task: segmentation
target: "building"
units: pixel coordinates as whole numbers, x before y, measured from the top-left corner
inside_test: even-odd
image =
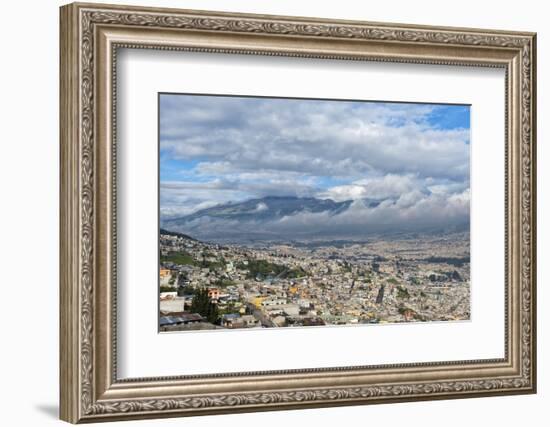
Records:
[[[197,313],[182,312],[180,313],[172,313],[169,315],[160,317],[160,327],[172,325],[190,324],[204,322],[205,320],[201,315]]]
[[[217,300],[220,298],[221,292],[219,288],[208,288],[208,296],[210,299]]]
[[[169,269],[161,268],[160,271],[160,286],[170,286],[171,272]]]
[[[224,314],[221,319],[221,325],[227,328],[235,328],[242,327],[242,322],[240,314],[232,313],[230,314]]]
[[[252,299],[251,303],[252,302],[256,308],[261,308],[263,303],[267,298],[266,296],[256,296]]]

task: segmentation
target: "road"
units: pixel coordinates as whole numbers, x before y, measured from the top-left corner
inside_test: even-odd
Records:
[[[247,307],[252,314],[253,314],[255,318],[259,320],[263,327],[278,327],[274,322],[259,309],[253,304],[249,303],[247,303]]]

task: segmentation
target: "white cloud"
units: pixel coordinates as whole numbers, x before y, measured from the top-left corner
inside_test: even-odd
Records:
[[[430,116],[437,107],[430,105],[276,100],[259,98],[163,96],[161,100],[161,150],[163,159],[192,162],[194,166],[183,174],[181,179],[161,182],[161,216],[165,218],[183,216],[214,205],[274,195],[323,198],[338,201],[355,200],[350,209],[338,215],[303,213],[269,224],[271,232],[295,232],[316,227],[320,230],[387,229],[398,227],[424,227],[465,224],[469,219],[469,129],[442,129],[430,123]],[[210,222],[207,228],[213,232],[217,228],[215,222]],[[259,203],[256,208],[259,212],[268,207]]]
[[[298,238],[302,236],[348,236],[359,237],[379,233],[417,231],[431,231],[441,229],[448,229],[464,230],[469,224],[469,189],[461,193],[451,195],[429,194],[413,191],[402,196],[396,200],[387,199],[373,208],[361,200],[354,201],[347,210],[337,214],[333,214],[327,211],[318,213],[302,212],[269,221],[241,221],[203,217],[183,226],[182,230],[200,238],[219,238],[230,234],[246,236],[256,233],[274,236]]]
[[[270,99],[248,99],[225,97],[197,97],[175,96],[161,100],[161,149],[173,158],[207,160],[210,166],[221,168],[228,172],[263,171],[297,172],[315,175],[347,177],[369,174],[375,172],[401,174],[413,173],[423,177],[452,178],[464,179],[469,173],[469,129],[439,129],[430,125],[427,120],[434,107],[423,105],[368,103],[276,100]],[[202,165],[202,171],[207,172],[209,165]]]
[[[265,203],[261,202],[256,205],[255,211],[257,212],[261,212],[265,211],[269,209],[267,205]]]
[[[399,197],[407,192],[422,190],[426,192],[426,188],[423,181],[411,174],[403,175],[389,174],[384,176],[360,179],[346,185],[334,186],[325,191],[320,193],[318,197],[334,199],[335,201],[352,200],[367,198],[375,199],[394,198]]]
[[[327,212],[319,213],[303,213],[283,218],[281,221],[272,224],[273,229],[284,233],[306,231],[310,232],[314,228],[317,232],[327,234],[344,232],[361,234],[361,229],[367,234],[371,232],[412,230],[454,226],[462,226],[469,223],[469,189],[457,195],[445,196],[434,194],[428,195],[415,191],[403,195],[396,201],[387,200],[375,207],[368,207],[361,201],[355,201],[349,209],[338,215],[331,215]]]

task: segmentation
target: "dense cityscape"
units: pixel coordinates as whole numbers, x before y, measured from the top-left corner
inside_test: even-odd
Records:
[[[263,242],[249,245],[209,243],[197,240],[185,234],[160,230],[160,331],[171,331],[222,329],[287,327],[468,320],[470,316],[470,276],[469,233],[403,235],[399,237],[364,239],[360,241],[321,241]]]

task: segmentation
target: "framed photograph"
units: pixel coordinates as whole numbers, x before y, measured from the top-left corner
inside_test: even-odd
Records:
[[[71,423],[162,417],[532,393],[536,391],[536,307],[535,34],[531,33],[89,4],[70,4],[61,8],[61,51],[60,118],[61,152],[60,415]]]

